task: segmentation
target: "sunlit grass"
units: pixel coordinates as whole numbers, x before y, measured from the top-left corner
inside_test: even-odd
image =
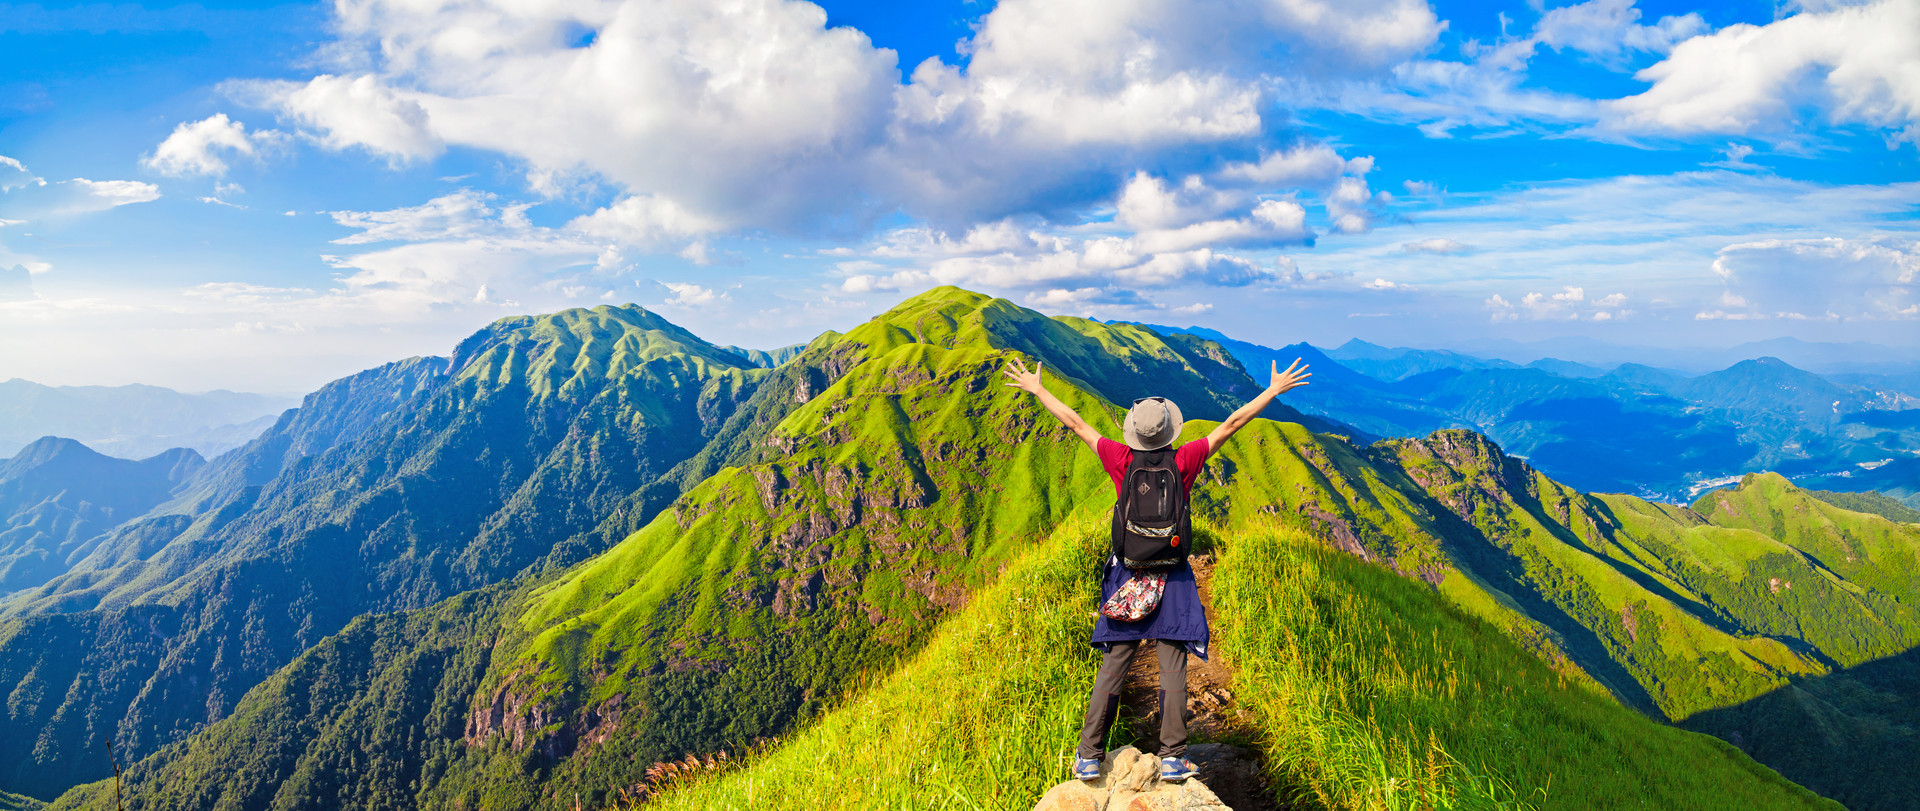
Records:
[[[1563,808],[1838,808],[1749,760],[1719,740],[1662,725],[1618,705],[1609,697],[1552,669],[1485,622],[1453,607],[1426,585],[1327,547],[1289,527],[1255,524],[1232,533],[1215,574],[1213,599],[1221,652],[1237,667],[1236,702],[1253,714],[1269,771],[1298,804],[1340,809]]]
[[[1213,589],[1216,648],[1236,667],[1235,700],[1253,724],[1253,743],[1282,794],[1298,807],[1374,811],[1481,809],[1699,808],[1834,808],[1716,740],[1655,723],[1540,662],[1491,626],[1450,606],[1428,586],[1324,546],[1291,528],[1267,523],[1224,532]],[[1066,775],[1096,657],[1086,644],[1098,559],[1104,546],[1103,517],[1082,512],[1009,568],[1004,576],[938,629],[933,640],[897,671],[871,679],[810,727],[726,770],[686,775],[644,806],[663,809],[782,808],[1024,809]]]
[[[994,585],[981,591],[900,669],[849,691],[849,698],[811,727],[733,771],[680,781],[644,807],[667,809],[763,807],[826,809],[912,808],[921,809],[1029,808],[1049,786],[1067,777],[1097,656],[1086,642],[1097,585],[1090,576],[1104,547],[1105,516],[1082,512],[1064,524],[1047,543],[1018,558]]]

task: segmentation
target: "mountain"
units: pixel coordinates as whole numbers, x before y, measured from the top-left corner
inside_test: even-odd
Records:
[[[12,767],[3,785],[40,796],[97,774],[104,757],[83,719],[115,718],[120,752],[139,758],[227,714],[244,691],[360,614],[419,608],[462,591],[562,568],[617,543],[690,488],[768,453],[791,452],[793,435],[772,432],[866,358],[883,358],[859,383],[885,390],[924,385],[927,373],[900,366],[928,343],[972,350],[990,333],[1016,347],[1048,347],[1050,371],[1096,382],[1116,398],[1148,390],[1177,398],[1195,418],[1223,418],[1255,385],[1219,347],[1081,320],[1054,321],[983,297],[950,290],[917,301],[922,307],[812,344],[809,363],[760,370],[639,308],[607,308],[504,320],[460,344],[451,360],[417,359],[364,373],[325,388],[248,447],[225,457],[150,517],[137,522],[65,575],[8,603],[12,618],[0,630],[0,684],[32,685],[33,700],[14,702],[0,745]],[[811,532],[880,507],[864,502],[807,517],[795,532]],[[887,412],[859,411],[837,431],[890,423]],[[925,476],[899,481],[897,499],[924,499]],[[915,456],[874,452],[868,467],[888,470]],[[886,605],[914,605],[903,578],[898,593],[881,589]],[[782,483],[816,476],[816,470],[781,469]],[[813,482],[843,499],[845,482]],[[835,665],[818,677],[829,681],[846,670]],[[830,415],[806,412],[809,425]]]
[[[1609,370],[1586,364],[1552,358],[1542,358],[1526,364],[1527,368],[1539,369],[1563,377],[1580,379],[1597,378],[1606,375]]]
[[[698,453],[767,374],[638,307],[601,307],[499,321],[458,345],[451,360],[415,359],[354,376],[321,391],[246,448],[226,456],[189,485],[179,502],[131,524],[69,572],[10,601],[0,632],[0,684],[14,696],[0,725],[0,788],[43,797],[103,774],[108,729],[123,758],[139,758],[227,714],[247,690],[360,614],[417,608],[545,566],[562,567],[601,550],[653,515],[653,502],[628,502],[635,492]]]
[[[773,368],[781,365],[802,353],[810,344],[802,343],[787,346],[772,350],[749,349],[733,346],[722,346],[721,349],[732,352],[748,359],[753,365],[763,368]]]
[[[1896,408],[1909,409],[1920,407],[1920,361],[1909,361],[1904,363],[1879,365],[1874,372],[1834,371],[1822,374],[1828,379],[1839,384],[1872,389],[1885,401],[1899,403]]]
[[[1720,371],[1694,377],[1677,386],[1676,391],[1690,400],[1727,411],[1749,420],[1775,418],[1788,425],[1831,423],[1841,414],[1860,411],[1871,403],[1870,397],[1861,392],[1831,383],[1817,375],[1794,367],[1777,358],[1763,357],[1740,362]]]
[[[131,768],[134,808],[530,807],[563,804],[576,794],[597,805],[647,780],[648,765],[770,739],[742,773],[689,783],[682,805],[725,804],[747,784],[783,805],[862,804],[815,766],[824,755],[864,764],[881,751],[892,769],[993,760],[990,782],[954,775],[972,791],[1010,791],[1059,767],[1047,749],[942,743],[1070,739],[1085,667],[1085,610],[1110,484],[1087,453],[1030,400],[998,384],[998,371],[1012,353],[1044,360],[1055,392],[1076,409],[1113,418],[1141,387],[1176,393],[1201,436],[1252,383],[1219,344],[1170,340],[1144,328],[1041,315],[961,290],[922,294],[842,336],[825,336],[762,382],[703,451],[705,477],[624,541],[564,571],[547,567],[413,611],[362,616],[274,673],[223,719]],[[1575,807],[1691,807],[1736,796],[1744,807],[1821,807],[1732,749],[1641,717],[1685,718],[1766,695],[1797,677],[1816,677],[1915,645],[1913,535],[1896,525],[1806,497],[1777,477],[1758,477],[1688,508],[1572,491],[1469,430],[1364,445],[1287,422],[1251,425],[1213,463],[1194,505],[1221,557],[1221,646],[1247,665],[1249,712],[1271,730],[1277,773],[1314,792],[1372,780]],[[1338,753],[1378,747],[1388,777],[1367,777]],[[99,807],[108,800],[99,783],[70,792],[59,807]],[[1314,654],[1286,659],[1306,639]]]
[[[146,458],[174,447],[189,447],[209,458],[244,443],[272,423],[272,417],[293,404],[288,398],[220,391],[197,394],[184,394],[160,387],[142,385],[53,387],[16,379],[0,382],[0,457],[9,456],[39,437],[52,435],[77,439],[99,452],[126,458]]]
[[[1896,523],[1920,524],[1920,510],[1915,509],[1892,497],[1878,492],[1843,492],[1808,490],[1808,495],[1838,507],[1855,512],[1878,515]]]
[[[1874,477],[1859,477],[1857,469],[1920,452],[1920,401],[1888,387],[1838,383],[1770,357],[1742,361],[1717,372],[1694,376],[1642,364],[1621,364],[1608,371],[1567,361],[1535,360],[1525,368],[1451,353],[1386,348],[1356,340],[1324,353],[1303,343],[1276,350],[1223,337],[1217,341],[1249,367],[1306,358],[1315,370],[1314,382],[1291,399],[1309,414],[1346,423],[1375,436],[1419,436],[1435,430],[1459,427],[1477,429],[1566,483],[1585,490],[1630,492],[1676,502],[1758,470],[1778,470],[1817,487],[1875,489],[1910,495],[1920,482],[1900,466]]]
[[[1782,337],[1745,343],[1727,349],[1725,355],[1729,360],[1762,357],[1776,357],[1795,366],[1821,372],[1858,372],[1887,371],[1901,367],[1911,368],[1915,362],[1913,349],[1904,350],[1862,341],[1845,342],[1809,342],[1790,337]]]
[[[1396,381],[1419,374],[1446,369],[1472,369],[1513,368],[1515,364],[1502,360],[1491,360],[1449,351],[1383,347],[1354,338],[1336,348],[1325,351],[1328,357],[1339,361],[1355,371],[1383,381]]]
[[[139,462],[103,456],[74,440],[46,437],[28,445],[12,458],[0,463],[0,595],[43,584],[66,570],[70,561],[88,552],[88,542],[168,499],[175,487],[202,467],[206,461],[190,449],[176,449]]]
[[[393,744],[479,750],[443,777],[447,793],[480,786],[501,796],[530,797],[551,789],[534,775],[509,780],[529,751],[557,758],[595,735],[599,717],[655,717],[654,723],[624,726],[616,749],[645,763],[741,737],[776,734],[807,715],[864,665],[896,657],[1076,499],[1048,497],[1053,491],[1099,492],[1102,473],[1072,447],[1025,441],[1042,428],[999,381],[1003,345],[1046,358],[1048,371],[1120,398],[1147,389],[1176,397],[1194,418],[1221,418],[1239,402],[1217,391],[1250,397],[1253,383],[1219,348],[1079,319],[1050,319],[983,296],[945,288],[916,298],[843,336],[826,336],[766,378],[703,451],[709,476],[614,553],[599,556],[554,582],[531,570],[509,596],[497,588],[465,598],[459,617],[502,611],[480,636],[441,634],[442,620],[403,621],[436,661],[499,662],[470,678],[444,672],[408,677],[423,710],[444,696],[461,710],[445,716],[456,736]],[[283,786],[304,786],[320,806],[346,801],[370,779],[329,756],[313,762],[279,743],[250,749],[261,767],[233,770],[231,783],[203,787],[204,796],[269,797]],[[302,659],[351,685],[378,676],[364,661],[354,628],[395,629],[365,619]],[[328,751],[366,751],[376,731],[349,724],[321,746]],[[296,717],[250,726],[236,734],[275,737],[309,727],[298,716],[311,697],[287,708]],[[1096,403],[1062,385],[1062,393],[1092,411]],[[335,655],[357,662],[345,673],[331,670]],[[550,626],[547,617],[594,617]],[[981,474],[1005,485],[980,488]]]
[[[1625,363],[1617,366],[1602,376],[1602,380],[1611,384],[1646,393],[1669,393],[1683,386],[1690,376],[1673,370],[1634,363]]]
[[[1305,362],[1313,375],[1309,384],[1288,394],[1287,402],[1304,413],[1349,425],[1359,430],[1348,435],[1366,442],[1378,437],[1424,433],[1436,429],[1465,425],[1450,414],[1393,391],[1393,386],[1356,371],[1324,354],[1321,350],[1303,342],[1275,349],[1223,337],[1211,339],[1231,353],[1240,364],[1255,374],[1269,374],[1276,363],[1282,371],[1298,360]],[[1150,327],[1172,335],[1179,335],[1166,327]]]

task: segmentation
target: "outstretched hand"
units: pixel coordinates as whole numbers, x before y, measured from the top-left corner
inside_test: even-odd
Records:
[[[1030,373],[1024,363],[1019,357],[1012,359],[1007,367],[1003,369],[1003,374],[1013,381],[1003,385],[1016,388],[1031,394],[1038,395],[1044,391],[1040,372],[1043,364],[1038,361]]]
[[[1306,378],[1312,377],[1308,366],[1302,363],[1301,359],[1297,358],[1284,373],[1278,369],[1277,360],[1273,361],[1269,389],[1277,395],[1298,387],[1308,385]]]

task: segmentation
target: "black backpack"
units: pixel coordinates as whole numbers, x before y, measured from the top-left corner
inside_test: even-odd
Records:
[[[1123,478],[1120,498],[1114,510],[1112,526],[1113,555],[1125,568],[1138,569],[1176,566],[1186,561],[1192,542],[1187,495],[1175,461],[1176,451],[1168,448],[1154,451],[1133,450],[1131,461]]]

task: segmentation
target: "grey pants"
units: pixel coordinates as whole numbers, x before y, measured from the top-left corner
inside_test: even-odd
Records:
[[[1096,759],[1105,755],[1105,741],[1118,709],[1121,688],[1131,659],[1141,643],[1137,642],[1111,642],[1101,663],[1090,698],[1081,740],[1077,751],[1078,757]],[[1187,654],[1180,642],[1157,642],[1160,681],[1159,702],[1160,716],[1159,755],[1163,757],[1180,757],[1184,755],[1188,735],[1186,727],[1186,680]]]

